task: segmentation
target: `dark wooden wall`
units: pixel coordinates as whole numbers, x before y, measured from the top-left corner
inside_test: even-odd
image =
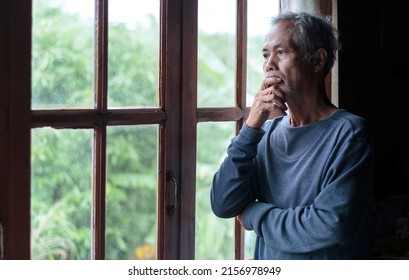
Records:
[[[392,230],[402,235],[396,239],[396,246],[402,247],[407,254],[409,250],[408,224],[409,214],[408,198],[409,194],[409,87],[409,17],[402,1],[398,6],[394,1],[378,0],[368,2],[352,1],[338,1],[338,22],[343,48],[339,54],[339,98],[340,106],[360,115],[369,120],[373,128],[375,140],[376,170],[374,191],[375,197],[375,210],[380,211],[379,231],[384,233],[390,221],[391,212],[395,218]]]
[[[390,195],[409,195],[409,163],[408,154],[409,138],[408,134],[409,124],[409,17],[403,8],[398,6],[389,6],[387,1],[377,0],[365,3],[345,1],[339,1],[339,27],[343,44],[343,49],[339,55],[340,105],[366,117],[373,126],[376,139],[377,170],[376,177],[376,193]]]

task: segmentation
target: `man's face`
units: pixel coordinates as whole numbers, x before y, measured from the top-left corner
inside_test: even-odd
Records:
[[[263,55],[264,59],[263,68],[266,77],[278,77],[282,79],[282,83],[277,86],[286,94],[287,97],[300,92],[303,87],[307,83],[313,72],[313,65],[303,60],[303,56],[297,49],[292,42],[291,37],[290,30],[293,26],[290,21],[282,21],[270,29],[265,38],[263,49]]]

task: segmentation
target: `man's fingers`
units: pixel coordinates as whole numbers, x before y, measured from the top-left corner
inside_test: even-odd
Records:
[[[268,94],[259,96],[258,98],[260,102],[266,103],[270,103],[284,110],[284,111],[288,109],[284,99],[278,94],[276,93],[271,93],[273,94]]]
[[[283,81],[279,78],[274,77],[270,77],[263,80],[262,89],[257,93],[255,97],[248,117],[246,121],[247,125],[251,128],[258,129],[267,119],[287,114],[285,112],[287,109],[285,94],[276,86]]]
[[[260,90],[263,90],[273,86],[274,85],[278,84],[282,82],[282,79],[277,77],[268,77],[263,80]]]

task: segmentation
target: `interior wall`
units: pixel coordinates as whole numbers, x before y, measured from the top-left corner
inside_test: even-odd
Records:
[[[390,252],[379,252],[383,254],[402,254],[409,258],[409,207],[408,203],[409,189],[409,141],[407,133],[409,126],[409,51],[409,18],[404,8],[394,5],[392,1],[376,0],[370,2],[348,1],[338,1],[338,26],[343,47],[339,54],[339,106],[366,118],[370,123],[374,131],[376,166],[376,170],[374,190],[374,209],[381,218],[377,221],[381,235],[391,231],[399,236],[394,239],[395,245],[388,244]]]
[[[343,44],[343,50],[339,53],[340,99],[340,105],[367,118],[373,126],[376,139],[377,156],[376,193],[383,195],[409,195],[409,182],[408,137],[405,132],[409,127],[409,96],[408,92],[409,76],[409,33],[407,29],[409,25],[409,18],[404,10],[386,5],[379,0],[371,1],[371,5],[360,3],[345,3],[349,1],[339,1],[339,27]]]

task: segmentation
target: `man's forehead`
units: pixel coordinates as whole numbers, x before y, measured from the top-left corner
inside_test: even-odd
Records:
[[[265,37],[264,44],[271,44],[275,45],[282,44],[290,44],[291,42],[291,31],[293,27],[293,24],[289,21],[281,21],[270,28]]]
[[[271,35],[272,34],[277,34],[275,33],[282,34],[286,34],[291,33],[294,27],[294,24],[289,20],[282,20],[271,26],[266,35],[266,37]]]

